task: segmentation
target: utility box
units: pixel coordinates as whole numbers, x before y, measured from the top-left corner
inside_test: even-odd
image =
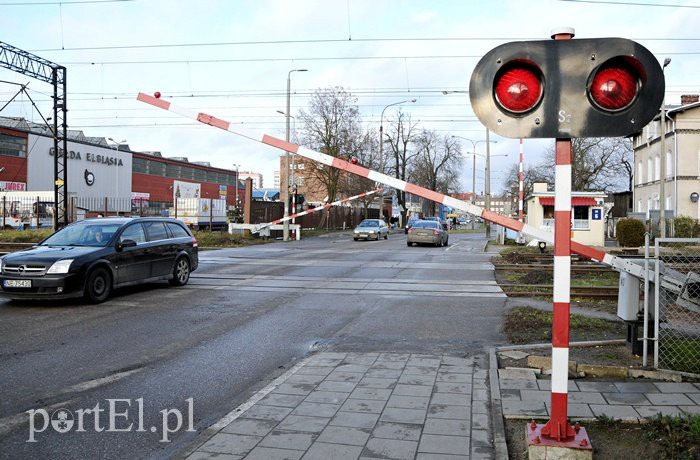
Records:
[[[643,309],[640,308],[640,289],[642,280],[626,272],[621,272],[619,276],[619,286],[618,299],[617,316],[625,321],[637,321],[639,312]]]

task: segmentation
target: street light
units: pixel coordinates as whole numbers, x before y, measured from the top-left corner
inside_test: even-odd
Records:
[[[660,215],[659,219],[660,233],[661,238],[666,238],[665,199],[666,162],[666,144],[665,140],[666,134],[666,120],[665,97],[665,93],[661,106],[661,132],[660,147],[661,151],[660,160],[660,172],[659,197],[660,202],[659,207]],[[671,58],[665,58],[662,69],[663,72],[665,69],[671,62]]]
[[[476,193],[475,180],[476,182],[476,155],[480,156],[486,159],[485,180],[485,189],[487,196],[490,194],[490,181],[489,166],[490,152],[487,147],[487,156],[476,153],[476,144],[482,142],[487,144],[492,143],[497,143],[497,141],[490,141],[488,138],[488,130],[487,132],[487,140],[474,140],[460,136],[453,135],[450,137],[466,140],[471,142],[473,148],[472,153],[473,157],[472,180],[472,197],[471,201],[474,205]],[[490,199],[487,198],[485,203],[488,210],[490,207]],[[494,155],[497,156],[507,156],[507,154],[503,155]],[[473,227],[473,220],[472,222],[472,229]]]
[[[389,107],[406,103],[414,103],[418,100],[414,98],[415,99],[401,101],[390,104],[384,107],[381,113],[380,119],[379,142],[379,172],[383,174],[384,173],[383,169],[384,165],[383,158],[383,118],[385,110]],[[383,206],[384,208],[383,194],[380,194],[380,218],[384,217],[383,216]],[[403,212],[400,217],[403,218]]]
[[[238,213],[239,203],[239,170],[240,164],[233,164],[234,167],[236,172],[235,181],[235,202],[236,210]]]
[[[291,74],[294,72],[307,72],[309,69],[293,69],[288,72],[287,84],[286,105],[286,141],[289,142],[290,138],[290,100]],[[289,179],[290,151],[286,152],[285,166],[286,170],[285,175],[285,179],[286,183],[285,188],[285,209],[284,216],[286,219],[289,215],[290,206],[289,199],[289,189],[290,183]],[[289,220],[285,220],[283,227],[283,241],[289,241]]]

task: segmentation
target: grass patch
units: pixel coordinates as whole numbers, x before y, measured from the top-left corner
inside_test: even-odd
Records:
[[[53,233],[53,229],[28,229],[26,230],[0,230],[0,241],[12,243],[38,243]]]
[[[680,371],[700,374],[700,340],[691,340],[671,339],[665,338],[659,341],[659,347],[660,365],[669,369]]]
[[[547,342],[551,340],[552,318],[552,313],[527,307],[514,307],[506,315],[503,327],[503,331],[511,343],[516,344],[536,343]],[[592,318],[574,314],[570,316],[570,328],[571,340],[606,340],[612,337],[617,338],[624,335],[624,325],[619,322],[606,320],[598,318]]]
[[[646,434],[647,439],[658,444],[662,450],[659,458],[670,459],[695,459],[700,458],[700,415],[696,415],[683,417],[674,417],[657,415],[656,417],[651,419],[648,427],[650,428]]]
[[[244,246],[265,243],[265,240],[251,236],[247,237],[241,234],[230,234],[226,232],[211,232],[203,230],[193,232],[200,248],[206,248],[210,247],[221,248],[227,248]]]

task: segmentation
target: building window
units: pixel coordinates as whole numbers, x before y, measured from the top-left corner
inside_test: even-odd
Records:
[[[140,158],[134,157],[132,160],[132,168],[134,172],[141,173],[147,173],[147,160]]]
[[[573,206],[573,229],[577,230],[589,229],[589,206]]]
[[[4,155],[22,157],[26,157],[27,139],[20,137],[12,136],[5,134],[0,134],[0,155]]]
[[[654,159],[654,174],[653,179],[654,181],[659,180],[661,176],[660,169],[660,158],[658,154]]]
[[[674,173],[672,153],[669,150],[666,154],[666,177],[673,177]]]
[[[206,172],[206,170],[197,168],[195,168],[194,171],[194,180],[200,182],[206,182],[207,177]]]
[[[178,165],[168,164],[166,164],[165,171],[165,176],[170,178],[179,179],[180,177],[180,169]]]
[[[148,174],[159,176],[165,176],[165,171],[166,169],[165,164],[157,161],[148,160]]]
[[[649,182],[653,182],[653,162],[652,158],[648,158],[647,161],[647,172],[646,181]]]
[[[180,178],[182,179],[186,179],[193,180],[194,176],[194,169],[186,166],[181,166],[180,171]]]
[[[637,173],[637,183],[638,185],[643,183],[644,182],[643,177],[643,163],[641,160],[638,162]]]
[[[641,198],[638,200],[637,207],[637,212],[643,212],[643,202]]]

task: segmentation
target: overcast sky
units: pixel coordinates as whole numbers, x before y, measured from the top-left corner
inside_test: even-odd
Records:
[[[700,93],[700,0],[576,1],[544,0],[444,0],[253,0],[96,0],[92,1],[0,0],[0,41],[67,67],[69,128],[83,130],[86,135],[125,140],[134,151],[161,151],[164,157],[185,156],[191,161],[209,161],[215,166],[263,173],[265,186],[272,186],[272,174],[279,166],[279,150],[150,107],[135,100],[137,92],[161,92],[164,99],[238,123],[242,131],[285,137],[285,118],[276,112],[286,110],[286,80],[290,69],[309,69],[292,73],[291,115],[307,107],[309,96],[315,89],[339,86],[356,95],[364,123],[378,129],[381,111],[389,104],[415,98],[418,102],[400,105],[420,127],[479,141],[485,138],[485,129],[475,118],[466,93],[473,68],[481,56],[499,44],[517,40],[549,39],[553,27],[573,26],[577,38],[617,36],[639,41],[659,59],[673,58],[666,72],[667,104],[678,104],[681,94]],[[46,118],[51,114],[50,86],[0,67],[0,108],[16,93],[19,84],[29,83],[29,92]],[[499,191],[506,169],[518,159],[519,141],[492,136],[498,143],[491,148],[492,160],[492,190]],[[41,118],[24,95],[0,112],[0,116],[20,116],[40,123]],[[552,141],[525,140],[526,163],[536,164]],[[471,191],[471,157],[465,163],[463,191]],[[483,159],[477,158],[477,192],[483,190]],[[394,106],[385,111],[384,125],[396,114]],[[472,151],[472,145],[466,140],[463,151]],[[485,152],[485,143],[479,143],[477,153]]]

